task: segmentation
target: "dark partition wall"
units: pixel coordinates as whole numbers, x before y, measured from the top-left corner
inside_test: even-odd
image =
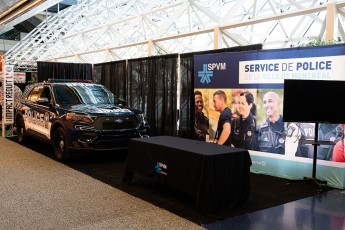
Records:
[[[194,114],[194,92],[193,94],[194,83],[193,79],[194,75],[194,65],[193,54],[181,54],[180,59],[180,70],[181,74],[180,87],[180,101],[179,126],[178,137],[193,138],[194,116],[191,114]]]
[[[128,76],[127,80],[128,92],[127,99],[130,106],[140,109],[145,112],[151,127],[151,135],[176,135],[177,133],[176,127],[177,117],[177,76],[177,55],[167,55],[142,59],[128,60]]]
[[[125,60],[123,61],[111,62],[107,63],[94,65],[93,72],[93,81],[96,83],[102,84],[112,91],[117,98],[125,99],[127,96],[127,61]]]
[[[141,110],[147,115],[147,100],[152,98],[148,96],[149,92],[148,93],[149,84],[148,80],[149,70],[148,66],[149,60],[145,59],[138,59],[136,60],[131,60],[128,62],[127,77],[127,83],[126,81],[128,92],[127,98],[128,105]]]
[[[117,97],[126,99],[128,106],[142,110],[146,115],[151,127],[150,135],[177,135],[176,127],[177,117],[177,100],[176,96],[177,82],[177,55],[167,55],[161,56],[137,59],[133,59],[128,61],[121,61],[98,64],[94,65],[93,74],[93,81],[104,85],[110,89]]]
[[[37,62],[37,68],[38,82],[40,82],[50,79],[48,78],[63,79],[76,79],[91,80],[92,78],[92,64],[69,63],[47,62]]]

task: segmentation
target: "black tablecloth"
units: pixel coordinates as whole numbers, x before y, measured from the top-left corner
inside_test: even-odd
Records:
[[[203,142],[189,139],[167,136],[157,136],[146,138],[137,138],[131,139],[129,149],[124,181],[129,182],[130,175],[135,172],[141,175],[153,178],[158,178],[161,182],[181,191],[196,197],[196,206],[204,211],[213,212],[220,211],[240,204],[247,200],[250,193],[250,169],[251,161],[250,156],[247,150]]]

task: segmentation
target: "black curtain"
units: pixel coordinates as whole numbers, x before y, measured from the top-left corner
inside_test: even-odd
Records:
[[[93,74],[93,82],[101,84],[105,86],[112,91],[117,98],[125,99],[127,95],[127,63],[124,59],[124,61],[108,62],[110,63],[98,64],[94,65]]]
[[[180,85],[180,110],[179,125],[179,129],[178,136],[186,138],[193,138],[194,110],[194,95],[193,91],[194,87],[194,54],[190,53],[185,54],[180,54],[180,70],[181,74]]]
[[[177,67],[177,61],[178,55],[166,55],[164,56],[159,56],[139,59],[129,60],[128,63],[128,72],[127,85],[128,93],[127,98],[130,106],[136,108],[141,109],[146,115],[151,127],[150,135],[154,136],[161,135],[166,135],[177,136],[177,130],[176,126],[177,118]]]
[[[49,78],[60,79],[76,79],[91,80],[92,78],[92,64],[69,63],[49,62],[37,62],[37,68],[38,82],[42,82],[48,80]]]

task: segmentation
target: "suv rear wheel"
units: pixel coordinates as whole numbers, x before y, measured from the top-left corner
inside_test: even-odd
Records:
[[[53,138],[54,138],[54,142],[53,140],[54,146],[54,152],[55,158],[59,161],[65,161],[69,159],[70,155],[68,149],[68,145],[65,132],[63,128],[62,127],[58,127],[56,131]]]

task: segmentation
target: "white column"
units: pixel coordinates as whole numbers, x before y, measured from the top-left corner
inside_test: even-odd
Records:
[[[221,47],[221,32],[219,28],[220,27],[215,27],[214,30],[214,49],[217,49]]]
[[[327,42],[331,42],[337,38],[338,24],[338,20],[336,3],[333,1],[327,4],[326,28],[326,34],[325,41]]]

